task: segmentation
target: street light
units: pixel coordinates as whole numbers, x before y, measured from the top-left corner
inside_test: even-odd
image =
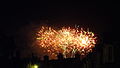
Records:
[[[39,65],[35,64],[31,67],[34,68],[38,68],[38,66]]]
[[[39,65],[35,64],[28,64],[27,68],[39,68]]]

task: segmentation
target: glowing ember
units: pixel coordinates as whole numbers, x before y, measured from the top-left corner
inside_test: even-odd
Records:
[[[70,57],[74,57],[74,56],[76,52],[80,54],[81,55],[86,55],[90,52],[91,52],[93,47],[95,47],[96,42],[96,38],[94,34],[94,33],[88,31],[84,31],[81,27],[80,31],[78,28],[73,28],[75,29],[69,28],[71,27],[65,28],[63,27],[62,29],[58,30],[53,29],[50,27],[45,27],[41,26],[43,27],[38,31],[37,35],[36,42],[39,47],[40,48],[44,51],[42,52],[52,58],[53,58],[54,56],[55,58],[58,53],[62,53],[63,54],[65,58]]]

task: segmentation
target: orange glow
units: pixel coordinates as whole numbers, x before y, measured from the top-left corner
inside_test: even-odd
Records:
[[[48,55],[50,57],[54,59],[53,57],[57,57],[56,56],[58,53],[62,53],[66,59],[68,57],[73,57],[73,55],[77,52],[79,52],[80,55],[86,55],[90,52],[91,52],[93,47],[95,47],[96,42],[96,38],[94,34],[94,33],[87,31],[86,31],[81,28],[80,30],[77,28],[71,29],[73,28],[68,27],[68,28],[63,27],[62,29],[58,30],[53,29],[50,27],[46,27],[42,26],[42,28],[38,31],[36,40],[37,46],[40,46],[38,47],[44,50],[43,53]]]

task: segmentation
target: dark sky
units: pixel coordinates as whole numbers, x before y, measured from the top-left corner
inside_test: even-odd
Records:
[[[57,3],[51,2],[39,2],[38,4],[34,3],[23,3],[25,4],[17,3],[13,4],[11,3],[4,5],[1,9],[2,16],[2,20],[0,24],[0,27],[2,34],[7,35],[14,35],[14,34],[18,29],[23,27],[24,26],[29,25],[31,22],[34,23],[38,24],[40,21],[41,20],[48,20],[48,25],[58,24],[67,25],[72,25],[77,24],[81,26],[86,28],[86,27],[90,28],[94,31],[96,32],[104,35],[106,39],[112,39],[110,40],[117,39],[114,37],[116,37],[120,34],[116,31],[118,31],[118,24],[115,22],[113,22],[113,5],[112,1],[108,0],[110,1],[93,2],[69,2],[65,3],[55,2]]]
[[[33,23],[37,25],[42,21],[47,20],[48,22],[44,24],[51,25],[69,25],[73,25],[77,24],[81,26],[79,27],[90,28],[91,30],[91,31],[95,32],[99,34],[100,34],[104,41],[108,42],[119,41],[119,37],[120,37],[118,20],[113,19],[113,17],[117,17],[118,13],[120,11],[115,10],[117,7],[114,6],[113,2],[109,0],[110,1],[106,1],[88,2],[68,2],[64,3],[62,2],[50,2],[44,1],[46,2],[30,3],[27,2],[25,3],[24,4],[19,2],[15,3],[16,2],[10,2],[3,4],[2,5],[0,9],[1,10],[0,17],[1,15],[0,28],[0,40],[2,43],[1,45],[3,45],[0,50],[2,50],[5,52],[3,53],[11,51],[15,48],[16,48],[14,44],[13,46],[14,43],[12,43],[13,37],[18,30],[24,28],[24,27],[29,25],[29,24]],[[8,38],[9,36],[10,38],[10,39]],[[23,47],[25,46],[23,45],[22,45]],[[20,49],[23,50],[23,48]],[[115,18],[117,19],[119,18]],[[5,45],[7,46],[4,46]]]

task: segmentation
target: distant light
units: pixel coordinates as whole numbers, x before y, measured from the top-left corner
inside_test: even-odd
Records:
[[[27,68],[37,68],[40,67],[36,64],[28,64]]]
[[[34,64],[32,68],[38,68],[38,65],[35,64],[35,66]]]

